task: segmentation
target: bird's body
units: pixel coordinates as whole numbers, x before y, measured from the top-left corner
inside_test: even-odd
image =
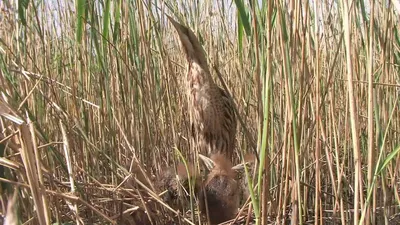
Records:
[[[188,106],[192,128],[192,135],[198,145],[200,152],[211,154],[214,153],[223,153],[227,158],[231,159],[234,152],[237,122],[233,107],[233,102],[229,95],[214,82],[211,76],[205,56],[204,51],[193,32],[188,28],[178,23],[171,18],[169,18],[176,29],[180,38],[182,47],[186,55],[188,63],[187,81],[188,99]]]
[[[193,190],[195,193],[199,192],[200,187],[201,183],[201,178],[196,172],[194,165],[190,163],[187,164],[188,172],[184,163],[179,163],[175,169],[172,167],[163,169],[156,184],[158,191],[167,191],[162,198],[167,204],[176,209],[180,207],[178,206],[185,205],[184,202],[188,203],[187,199],[189,199],[190,187],[189,182],[193,182],[190,184],[195,186]]]
[[[212,170],[208,175],[199,194],[199,208],[203,215],[207,217],[211,224],[218,224],[234,218],[236,215],[238,210],[240,198],[240,192],[239,185],[235,179],[236,175],[229,160],[224,157],[226,156],[219,154],[213,154],[211,157],[215,164],[214,168]]]

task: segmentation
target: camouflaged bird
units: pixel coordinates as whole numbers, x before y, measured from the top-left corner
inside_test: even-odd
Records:
[[[215,153],[223,153],[228,159],[232,159],[235,146],[235,141],[237,124],[237,120],[235,115],[233,102],[229,95],[213,81],[207,62],[204,51],[195,34],[187,27],[180,24],[168,16],[169,19],[175,28],[178,34],[182,48],[185,54],[188,63],[187,82],[188,107],[192,129],[192,135],[200,151],[209,155]]]
[[[188,163],[187,168],[183,163],[179,163],[175,170],[173,167],[165,168],[160,175],[159,179],[157,183],[157,187],[159,191],[166,191],[162,198],[164,202],[165,202],[174,209],[178,209],[182,206],[187,206],[190,202],[190,191],[189,182],[192,182],[193,187],[193,191],[195,194],[198,193],[201,185],[201,178],[198,174],[193,164]]]
[[[222,154],[213,154],[211,157],[215,166],[208,175],[206,180],[203,184],[199,194],[199,209],[211,224],[218,224],[234,218],[238,211],[241,191],[240,190],[239,184],[236,180],[236,172],[232,169],[232,165],[228,159]]]

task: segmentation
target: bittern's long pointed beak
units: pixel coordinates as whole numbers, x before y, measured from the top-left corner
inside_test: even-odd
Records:
[[[191,31],[188,27],[181,24],[176,21],[171,17],[167,15],[166,15],[176,30],[178,34],[182,47],[187,57],[193,59],[197,59],[197,60],[200,64],[204,64],[204,62],[206,62],[202,47],[201,46],[195,35],[192,30]]]
[[[193,44],[190,35],[191,37],[189,28],[181,24],[176,21],[171,17],[167,15],[166,15],[167,17],[175,28],[178,34],[180,39],[183,46],[186,50],[190,51],[190,49],[193,49]],[[192,31],[193,37],[194,35]]]
[[[203,69],[209,73],[207,62],[204,51],[201,45],[193,31],[187,27],[181,24],[176,21],[171,17],[167,15],[166,15],[176,30],[178,34],[181,44],[182,48],[184,51],[187,57],[188,61],[193,60],[197,61],[197,62]]]
[[[171,17],[167,15],[166,15],[167,17],[173,25],[177,31],[179,35],[185,34],[187,37],[187,32],[188,28],[182,25],[176,21]]]
[[[195,50],[194,44],[195,46],[198,42],[193,32],[187,27],[181,24],[176,21],[171,17],[167,15],[166,15],[176,30],[177,32],[183,48],[188,56],[191,57],[194,55]]]

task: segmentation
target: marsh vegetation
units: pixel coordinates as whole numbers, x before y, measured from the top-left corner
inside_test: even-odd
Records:
[[[236,223],[281,224],[285,221],[294,224],[399,224],[400,186],[400,113],[399,109],[400,83],[400,4],[396,1],[265,1],[156,1],[126,0],[26,1],[4,0],[0,2],[0,181],[2,221],[8,224],[178,224],[199,224],[198,199],[189,194],[189,205],[177,200],[175,208],[165,204],[156,183],[169,168],[173,168],[171,177],[180,163],[199,162],[189,142],[191,133],[185,89],[186,60],[180,48],[176,33],[166,18],[166,13],[192,29],[205,49],[212,76],[219,86],[225,86],[234,99],[239,118],[233,165],[241,163],[256,150],[257,156],[241,176],[246,178],[237,184],[247,188],[248,201],[240,201]]]

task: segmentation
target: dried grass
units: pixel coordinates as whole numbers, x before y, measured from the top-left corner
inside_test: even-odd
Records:
[[[189,206],[179,203],[177,207],[171,207],[163,201],[164,191],[159,188],[160,175],[169,170],[174,178],[177,165],[185,160],[194,163],[195,169],[200,166],[189,142],[191,131],[188,120],[185,87],[185,61],[174,32],[163,13],[167,13],[193,28],[205,48],[214,79],[228,90],[233,97],[241,118],[234,164],[242,163],[255,149],[258,155],[248,169],[240,172],[241,186],[248,186],[235,223],[277,224],[285,221],[295,224],[398,224],[400,199],[399,112],[400,53],[399,8],[397,2],[376,1],[372,4],[364,1],[260,1],[256,4],[238,0],[232,1],[74,1],[28,1],[0,0],[0,207],[5,223],[42,224],[199,224],[201,220],[198,214],[196,198],[189,197]]]

